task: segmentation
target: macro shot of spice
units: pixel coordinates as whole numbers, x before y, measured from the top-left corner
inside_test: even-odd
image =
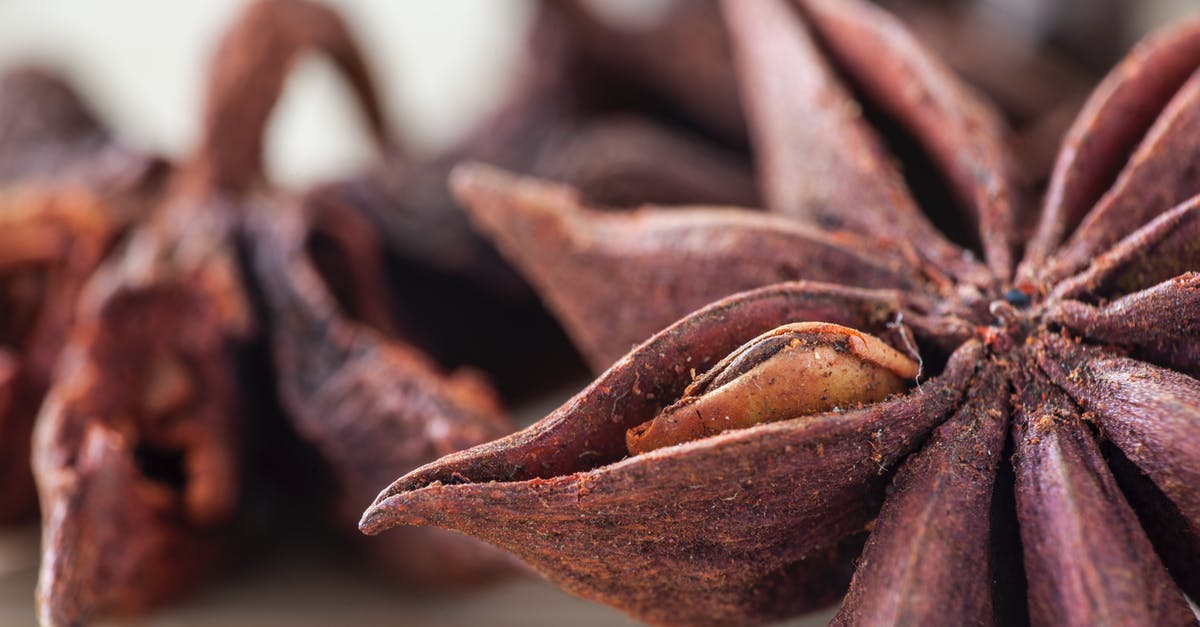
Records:
[[[0,625],[99,625],[1196,625],[1200,619],[1200,10],[1189,0],[230,0],[187,3],[9,0],[0,4]]]

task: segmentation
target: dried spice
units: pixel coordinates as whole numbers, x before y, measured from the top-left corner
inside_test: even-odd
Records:
[[[165,198],[87,282],[53,383],[35,428],[33,460],[43,517],[43,556],[37,594],[41,623],[74,626],[106,612],[134,612],[177,596],[211,571],[240,500],[241,439],[252,416],[243,413],[255,391],[240,388],[242,353],[257,329],[236,250],[243,208],[262,192],[261,134],[291,61],[302,51],[316,48],[332,57],[352,81],[379,135],[383,134],[363,62],[339,22],[326,8],[303,2],[264,0],[249,6],[217,50],[207,96],[203,137],[193,157],[176,171]]]
[[[649,23],[624,24],[595,12],[596,5],[580,0],[555,3],[575,47],[579,69],[598,82],[580,86],[592,97],[643,110],[657,110],[728,144],[741,145],[745,143],[745,122],[735,87],[736,81],[726,28],[721,17],[719,3],[713,0],[672,2]]]
[[[340,491],[336,517],[340,530],[351,530],[363,503],[371,500],[380,484],[427,461],[512,432],[514,426],[502,413],[495,393],[478,373],[465,370],[443,375],[430,359],[402,342],[343,315],[306,253],[304,226],[296,206],[263,208],[253,240],[257,284],[267,307],[277,386],[288,415],[299,434],[317,448],[335,474]],[[393,539],[388,545],[371,547],[371,556],[388,569],[420,585],[469,582],[512,569],[509,558],[476,540],[434,529],[414,529]],[[355,258],[341,264],[357,289],[369,292],[386,289],[372,277],[381,244],[368,230],[352,234],[344,232],[346,245],[356,249]]]
[[[706,133],[678,127],[676,118],[642,102],[612,96],[631,92],[628,81],[597,67],[585,50],[585,42],[607,41],[606,51],[619,48],[625,37],[614,30],[591,31],[587,39],[578,34],[579,11],[565,3],[542,3],[516,83],[503,105],[474,129],[466,139],[433,160],[411,153],[397,140],[382,159],[358,176],[320,186],[309,193],[307,202],[340,213],[359,212],[379,231],[387,244],[388,276],[397,295],[393,303],[397,324],[418,347],[445,364],[471,364],[495,373],[498,385],[509,396],[532,392],[530,383],[577,372],[575,356],[526,283],[496,251],[494,245],[476,233],[445,183],[453,166],[466,159],[483,159],[518,171],[574,184],[592,201],[609,208],[650,200],[667,203],[753,204],[757,195],[746,156],[708,141]],[[697,20],[695,25],[676,24],[677,39],[695,30],[708,32],[714,24]],[[516,350],[531,356],[517,366],[510,361]],[[655,52],[643,42],[635,54],[640,58]]]
[[[30,516],[36,511],[35,493],[29,460],[30,439],[37,410],[50,383],[54,365],[73,320],[75,304],[84,283],[129,221],[114,203],[101,200],[94,192],[80,188],[41,189],[33,186],[18,186],[0,192],[0,273],[0,304],[5,312],[0,321],[0,348],[8,357],[6,384],[8,400],[0,406],[0,521],[7,522]]]
[[[161,161],[143,156],[119,144],[69,84],[49,71],[32,67],[9,69],[0,76],[0,184],[66,181],[95,188],[127,188],[135,186],[150,174],[161,175],[165,165]]]
[[[526,272],[596,366],[605,366],[629,341],[642,341],[572,400],[522,432],[439,460],[402,477],[381,493],[359,525],[369,534],[399,525],[432,525],[458,530],[510,550],[569,591],[658,624],[746,624],[791,616],[833,601],[850,586],[836,623],[998,624],[1192,623],[1184,591],[1195,597],[1200,455],[1186,432],[1200,427],[1200,381],[1195,380],[1195,272],[1200,269],[1196,159],[1184,138],[1196,108],[1191,86],[1200,64],[1200,26],[1191,22],[1139,45],[1092,95],[1061,149],[1039,222],[1022,209],[998,117],[882,10],[850,0],[731,0],[725,4],[768,209],[782,216],[724,210],[648,208],[628,215],[602,215],[582,207],[576,192],[475,165],[456,173],[455,187],[477,221]],[[925,377],[910,391],[866,406],[760,424],[628,457],[624,436],[682,397],[694,378],[761,333],[797,321],[823,321],[868,333],[917,360]],[[757,287],[703,307],[643,341],[660,322],[737,290]],[[1115,476],[1102,455],[1105,446],[1120,451],[1128,465]],[[930,191],[921,163],[937,166]],[[981,264],[962,246],[977,242]],[[1119,484],[1142,486],[1125,496]]]
[[[476,280],[481,288],[497,291],[519,290],[517,276],[505,280],[503,261],[470,228],[446,187],[446,176],[456,163],[474,158],[577,185],[600,204],[617,205],[654,199],[664,202],[749,203],[755,199],[754,183],[743,158],[681,131],[605,100],[605,93],[622,91],[615,79],[581,66],[579,45],[573,36],[571,17],[583,14],[570,3],[547,3],[541,7],[525,56],[524,68],[506,102],[460,144],[434,160],[423,160],[396,148],[361,177],[320,187],[312,195],[325,202],[344,202],[361,210],[377,223],[391,252],[407,261]],[[615,32],[597,36],[610,45],[619,37]]]
[[[14,359],[8,381],[11,399],[0,410],[0,522],[19,520],[36,514],[35,491],[29,463],[29,441],[36,413],[50,381],[53,365],[69,328],[80,288],[105,254],[157,196],[167,169],[164,163],[119,146],[68,85],[45,71],[26,68],[7,71],[0,79],[0,273],[0,347]]]

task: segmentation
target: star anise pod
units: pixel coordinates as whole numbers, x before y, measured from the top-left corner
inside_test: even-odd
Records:
[[[44,69],[33,67],[7,69],[0,77],[0,185],[58,182],[70,182],[94,188],[131,188],[152,174],[160,179],[166,164],[158,160],[139,154],[118,142],[85,102],[65,80]]]
[[[167,192],[151,212],[87,281],[34,433],[33,465],[42,511],[42,559],[37,596],[40,622],[46,625],[76,625],[108,612],[135,612],[178,596],[208,574],[222,555],[241,496],[243,444],[257,417],[249,412],[261,391],[248,386],[248,348],[258,329],[238,250],[244,212],[267,193],[262,173],[262,131],[293,59],[312,48],[330,56],[349,77],[378,137],[383,137],[382,124],[363,61],[339,20],[321,5],[295,0],[261,0],[248,6],[218,47],[209,81],[202,137],[193,155],[174,172]]]
[[[470,227],[469,219],[446,185],[449,172],[462,160],[477,159],[575,186],[591,201],[609,208],[651,200],[664,203],[751,204],[758,197],[746,155],[713,142],[707,126],[681,127],[680,107],[661,107],[659,99],[622,97],[636,91],[630,78],[613,74],[600,51],[618,51],[625,60],[644,59],[642,66],[661,64],[661,49],[648,45],[659,30],[633,36],[591,21],[590,14],[571,3],[545,2],[538,5],[536,19],[514,85],[499,108],[471,130],[464,140],[432,159],[407,149],[402,138],[395,138],[386,154],[363,173],[317,187],[308,194],[307,202],[343,214],[358,212],[371,222],[387,243],[387,275],[393,287],[397,326],[410,341],[445,365],[472,365],[490,371],[507,397],[529,394],[536,384],[579,372],[577,357],[523,278],[496,251],[494,245]],[[696,19],[660,22],[675,38],[723,32],[713,3],[702,2]],[[704,36],[688,38],[692,51],[719,47],[715,54],[728,62],[727,47]],[[667,75],[682,72],[672,84],[685,85],[695,67],[684,63],[682,68],[661,68]],[[518,349],[531,357],[515,366],[508,357]]]
[[[478,221],[525,270],[597,367],[675,316],[703,306],[637,346],[559,409],[524,431],[429,464],[397,480],[364,515],[361,527],[370,534],[401,524],[430,524],[462,531],[510,550],[569,591],[660,624],[745,624],[794,615],[846,596],[835,623],[1192,624],[1185,593],[1200,594],[1200,449],[1190,433],[1200,426],[1200,321],[1200,200],[1192,126],[1199,117],[1200,23],[1191,22],[1141,44],[1097,89],[1065,140],[1036,231],[1022,256],[1025,223],[997,117],[885,12],[852,0],[731,0],[725,3],[768,208],[779,215],[697,209],[602,215],[582,208],[572,190],[475,166],[456,173],[455,187]],[[824,398],[789,398],[781,376],[801,390],[827,389],[812,379],[832,371],[788,367],[808,352],[848,360],[829,385],[874,381],[862,343],[883,342],[918,364],[915,387],[883,399],[851,395],[831,411],[806,412]],[[700,435],[762,417],[773,420],[643,452],[634,443],[656,420],[691,422],[676,430]],[[770,330],[806,320],[843,326],[831,340]],[[962,228],[953,236],[982,250],[985,266],[932,226]],[[903,159],[903,179],[884,147]],[[686,408],[720,407],[708,417]]]
[[[366,320],[345,315],[309,256],[300,207],[285,203],[260,211],[252,240],[256,283],[266,306],[276,385],[288,417],[302,438],[314,445],[331,469],[339,489],[335,518],[339,531],[351,531],[363,503],[372,499],[379,485],[430,460],[512,432],[514,426],[501,410],[496,393],[481,374],[465,369],[446,375],[429,358],[386,331],[391,321],[371,299],[350,298],[358,311],[367,312]],[[473,539],[435,529],[413,529],[384,546],[367,547],[374,562],[409,581],[423,586],[469,583],[513,569],[511,558]],[[339,222],[330,232],[339,237],[340,279],[353,284],[350,294],[377,293],[387,290],[379,274],[382,243],[365,224],[349,229],[361,217],[352,214],[320,217],[318,223]]]
[[[0,79],[0,270],[0,350],[11,360],[7,377],[10,399],[0,410],[0,522],[14,521],[36,514],[35,491],[29,463],[29,444],[37,409],[50,382],[53,366],[74,316],[74,306],[81,287],[104,256],[159,193],[167,168],[164,162],[134,152],[118,144],[67,84],[41,69],[26,68],[7,71]]]
[[[113,205],[102,200],[94,193],[82,188],[48,189],[21,187],[0,192],[0,273],[0,304],[4,312],[0,320],[0,350],[10,358],[6,376],[9,399],[0,408],[0,521],[7,522],[30,516],[36,511],[35,491],[29,464],[30,439],[37,410],[51,379],[53,366],[72,323],[75,304],[82,287],[127,222]]]

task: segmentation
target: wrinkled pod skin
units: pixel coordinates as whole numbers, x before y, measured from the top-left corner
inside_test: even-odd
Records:
[[[722,215],[710,206],[659,207],[650,198],[639,212],[612,215],[594,211],[597,204],[568,188],[504,178],[479,168],[463,168],[454,173],[451,186],[477,226],[532,283],[597,373],[635,345],[694,309],[739,291],[787,280],[837,281],[860,287],[901,289],[938,296],[940,304],[986,310],[988,295],[1012,275],[1017,243],[1026,218],[1000,117],[888,15],[864,3],[756,1],[723,5],[755,155],[765,215],[740,210]],[[985,262],[937,231],[940,224],[968,232],[971,224],[981,225],[976,234],[955,234],[970,244],[977,239]],[[890,153],[892,135],[911,135],[909,151],[924,157],[914,160]],[[685,273],[703,276],[705,280],[680,282]],[[876,114],[865,116],[859,94]],[[937,187],[936,194],[916,187]]]
[[[433,459],[509,433],[515,428],[500,408],[495,392],[479,373],[463,370],[445,375],[429,358],[399,340],[344,314],[311,263],[304,246],[305,227],[299,208],[288,202],[257,207],[251,231],[255,282],[266,304],[276,383],[286,414],[297,432],[318,450],[333,472],[340,494],[332,517],[337,530],[351,532],[362,506],[375,495],[378,485]],[[427,587],[472,583],[514,571],[510,557],[474,539],[434,529],[413,529],[382,546],[363,547],[374,562],[411,584]],[[349,262],[347,266],[358,290],[382,290],[368,271],[378,265]],[[367,258],[382,245],[366,231],[351,243]]]
[[[0,77],[0,233],[0,345],[15,361],[10,386],[10,402],[0,410],[0,523],[29,519],[36,515],[36,494],[30,467],[30,439],[36,414],[51,379],[52,369],[70,324],[80,287],[112,246],[158,197],[169,167],[165,162],[130,150],[115,139],[68,83],[47,70],[31,67],[8,68]]]
[[[590,387],[543,421],[506,439],[461,453],[409,474],[383,493],[363,519],[363,528],[373,533],[397,523],[445,525],[491,541],[517,554],[570,591],[614,605],[650,622],[713,624],[778,618],[832,602],[845,582],[849,556],[855,551],[893,460],[911,448],[962,393],[981,350],[977,344],[961,350],[936,380],[926,382],[915,396],[753,427],[638,455],[625,460],[624,430],[649,420],[685,390],[691,367],[707,369],[747,340],[793,319],[818,320],[871,330],[901,346],[916,330],[887,327],[902,307],[893,292],[849,290],[816,284],[783,284],[718,303],[678,323],[627,356]],[[822,499],[798,501],[791,497],[830,483],[839,486]],[[619,538],[639,528],[644,539],[628,545]],[[599,546],[604,559],[593,558]]]
[[[218,563],[241,498],[243,443],[253,391],[241,387],[244,352],[258,330],[236,249],[242,209],[262,192],[261,133],[292,59],[307,48],[324,51],[344,68],[381,136],[376,106],[362,61],[337,17],[322,7],[297,0],[264,0],[249,5],[222,41],[213,61],[201,141],[190,159],[175,172],[164,198],[87,281],[34,434],[33,466],[42,508],[43,548],[37,595],[39,621],[45,625],[79,625],[109,613],[137,613],[180,596],[209,574]]]
[[[511,550],[568,591],[615,606],[646,622],[668,624],[748,624],[795,615],[843,597],[838,624],[1195,624],[1184,593],[1200,596],[1200,448],[1191,433],[1200,427],[1197,276],[1200,271],[1200,169],[1187,132],[1200,107],[1194,97],[1200,59],[1200,22],[1186,22],[1140,44],[1095,91],[1064,142],[1040,216],[1031,221],[1005,185],[1009,163],[979,104],[954,104],[962,91],[942,82],[943,67],[877,9],[859,2],[739,0],[725,3],[737,61],[767,198],[816,192],[815,220],[804,226],[734,209],[644,210],[623,219],[590,212],[574,190],[475,166],[460,170],[454,183],[478,223],[520,265],[596,365],[609,367],[579,395],[528,429],[413,470],[381,493],[360,524],[370,534],[398,524],[429,524],[457,529]],[[748,427],[627,457],[625,434],[679,399],[693,379],[758,334],[803,319],[857,328],[918,359],[926,378],[907,392],[869,405]],[[845,91],[830,86],[828,67],[815,51],[836,54],[838,71],[855,72],[856,89],[907,123],[958,197],[980,200],[956,208],[978,231],[986,265],[977,265],[946,240],[913,238],[922,229],[881,170],[862,169],[881,153],[846,146],[875,144]],[[685,316],[644,341],[655,317]],[[813,143],[825,126],[839,129],[832,144]],[[620,343],[642,342],[625,354]]]
[[[465,140],[432,159],[407,150],[400,138],[364,173],[318,186],[306,194],[308,204],[361,214],[384,240],[397,330],[415,346],[447,365],[467,364],[490,372],[506,398],[519,399],[537,395],[543,389],[583,375],[576,355],[526,281],[471,224],[462,206],[447,187],[447,175],[461,160],[482,160],[578,187],[588,200],[612,212],[649,200],[665,203],[755,204],[758,196],[747,155],[712,142],[700,129],[683,127],[650,103],[621,97],[633,91],[629,77],[598,69],[589,52],[593,45],[612,52],[625,40],[625,33],[605,28],[593,30],[577,23],[582,17],[562,2],[539,3],[534,26],[514,85],[499,108],[469,132]],[[710,33],[720,20],[714,4],[705,4],[703,19],[686,24],[664,21],[680,41],[691,31]],[[631,56],[664,56],[646,39]],[[707,40],[687,40],[706,49],[714,45]],[[515,351],[528,356],[518,363],[510,358]]]
[[[51,381],[53,369],[74,317],[74,309],[83,284],[127,226],[130,217],[118,209],[122,202],[74,184],[60,187],[16,186],[0,191],[0,283],[0,305],[6,313],[0,321],[0,345],[12,358],[9,381],[10,401],[0,409],[0,522],[20,520],[36,512],[35,491],[29,463],[31,434],[37,410]],[[136,200],[126,199],[125,204],[134,205]]]
[[[362,175],[324,185],[311,192],[319,201],[352,204],[376,223],[391,253],[406,261],[478,283],[477,287],[511,297],[524,296],[520,278],[507,269],[486,240],[477,237],[446,187],[446,176],[456,163],[473,158],[580,187],[592,201],[609,206],[625,206],[650,200],[667,203],[751,204],[758,197],[747,159],[624,103],[601,103],[609,92],[622,93],[628,82],[626,74],[595,69],[610,64],[587,59],[619,50],[627,35],[594,20],[588,11],[574,2],[540,4],[515,85],[502,106],[474,129],[464,141],[434,160],[419,159],[396,146],[385,158]],[[701,1],[693,12],[683,3],[679,11],[698,14],[688,25],[666,18],[659,25],[706,50],[722,48],[715,56],[728,57],[721,44],[686,36],[692,29],[708,34],[720,26],[715,3]],[[660,51],[661,43],[648,36],[636,46],[624,46],[639,68],[649,65],[639,60],[650,56],[666,61]],[[741,125],[735,102],[731,119]],[[731,74],[720,83],[732,87]]]

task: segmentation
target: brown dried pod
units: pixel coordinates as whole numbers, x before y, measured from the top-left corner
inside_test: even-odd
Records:
[[[758,426],[625,459],[625,430],[645,422],[684,391],[691,368],[706,369],[746,340],[768,329],[797,319],[824,320],[888,334],[887,323],[898,309],[894,294],[837,289],[810,284],[785,284],[712,305],[657,335],[540,423],[513,436],[416,470],[386,491],[364,518],[364,528],[372,532],[397,523],[442,525],[475,535],[514,552],[571,591],[615,605],[655,623],[724,623],[777,618],[832,602],[844,583],[849,559],[867,525],[890,466],[913,448],[961,396],[982,351],[976,342],[954,357],[942,376],[923,385],[919,393],[859,409],[820,414]],[[771,513],[752,525],[744,524],[757,513]]]
[[[416,345],[447,365],[468,364],[494,372],[500,389],[508,396],[520,393],[530,380],[547,380],[579,372],[573,352],[522,277],[497,254],[493,245],[474,231],[446,183],[448,172],[463,159],[483,159],[515,170],[577,185],[592,202],[611,208],[646,201],[752,204],[758,198],[746,155],[715,145],[694,131],[679,129],[654,110],[607,96],[628,91],[626,82],[583,61],[585,45],[572,29],[571,8],[562,3],[542,3],[517,82],[501,107],[470,132],[465,140],[434,159],[412,154],[396,142],[386,156],[360,175],[318,187],[309,194],[308,203],[362,213],[384,237],[400,326]],[[509,357],[517,350],[531,356],[518,369]],[[611,31],[606,38],[614,45],[623,39]]]
[[[1200,95],[1200,23],[1194,20],[1158,33],[1138,45],[1094,91],[1064,141],[1074,149],[1060,152],[1037,229],[1030,243],[1026,261],[1018,275],[1021,279],[1045,284],[1059,281],[1084,269],[1092,259],[1169,207],[1184,202],[1200,190],[1200,182],[1190,167],[1196,149],[1185,139],[1200,119],[1196,102]]]
[[[119,144],[109,131],[68,83],[48,70],[34,67],[9,68],[0,75],[0,185],[39,183],[64,181],[95,188],[131,188],[143,183],[144,178],[161,178],[166,165],[158,160],[141,155]]]
[[[1128,622],[1192,623],[1181,588],[1195,594],[1196,450],[1186,432],[1200,428],[1200,392],[1193,335],[1200,309],[1193,305],[1198,198],[1170,208],[1196,172],[1195,158],[1159,152],[1161,134],[1111,179],[1098,180],[1080,163],[1124,163],[1132,140],[1108,141],[1126,125],[1131,106],[1150,126],[1161,107],[1168,126],[1196,109],[1128,86],[1167,73],[1200,39],[1194,24],[1177,31],[1175,54],[1157,55],[1140,48],[1099,90],[1058,159],[1057,183],[1035,239],[1056,243],[1018,255],[1024,218],[1005,185],[1008,160],[985,106],[967,93],[891,19],[857,1],[730,0],[726,5],[751,118],[768,184],[782,199],[817,192],[809,217],[854,233],[793,225],[731,210],[681,212],[675,221],[651,211],[599,220],[580,208],[572,191],[475,167],[461,171],[456,182],[479,222],[521,266],[595,356],[615,353],[634,327],[685,303],[787,278],[770,272],[800,258],[792,277],[819,277],[824,283],[779,283],[729,297],[690,314],[634,349],[560,409],[521,432],[439,460],[402,477],[381,493],[360,524],[370,534],[395,525],[430,524],[462,531],[511,550],[572,593],[608,603],[650,623],[743,625],[800,613],[840,594],[847,569],[856,570],[838,622],[973,624]],[[916,360],[927,378],[908,392],[860,407],[737,429],[628,457],[624,435],[678,401],[694,377],[769,328],[801,320],[834,323],[869,333]],[[831,87],[821,49],[836,56],[838,68],[857,68],[858,87],[909,123],[916,140],[946,172],[942,198],[962,198],[958,211],[978,227],[987,265],[979,266],[946,238],[909,240],[930,228],[892,174],[875,140],[862,132],[858,106]],[[1151,162],[1165,199],[1129,183]],[[1099,244],[1092,261],[1060,277],[1076,252]],[[1056,197],[1096,206],[1087,217],[1056,207]],[[1119,452],[1124,467],[1114,481],[1100,446]],[[827,123],[835,124],[837,143],[809,144]],[[764,397],[747,394],[730,411],[749,411]],[[864,554],[850,563],[863,532],[871,533]],[[612,321],[585,314],[589,308],[611,311]],[[1133,205],[1137,214],[1114,214],[1108,207]],[[1015,457],[1005,455],[1005,433],[1011,433]],[[570,290],[572,272],[583,289]]]
[[[17,68],[0,74],[0,232],[0,347],[6,347],[18,361],[9,403],[0,414],[0,523],[32,516],[37,508],[29,461],[29,442],[35,416],[51,377],[51,370],[72,320],[80,287],[110,248],[158,197],[168,166],[163,161],[136,153],[118,144],[68,84],[43,69]]]
[[[592,102],[588,89],[607,79],[610,85],[597,91],[620,91],[616,77],[598,77],[578,67],[579,42],[572,37],[569,3],[547,3],[541,6],[521,71],[506,102],[456,146],[435,159],[421,159],[398,148],[389,152],[384,160],[359,177],[323,186],[313,192],[319,197],[340,199],[361,209],[378,224],[392,253],[407,261],[478,281],[482,288],[502,291],[516,288],[504,282],[493,250],[473,233],[446,187],[446,175],[455,164],[466,159],[483,159],[512,169],[578,185],[595,201],[609,206],[654,199],[664,202],[752,203],[756,197],[752,176],[744,158],[635,112]],[[610,34],[606,41],[611,45],[617,34]]]
[[[371,500],[380,484],[433,459],[509,433],[515,426],[505,417],[488,382],[475,371],[462,370],[446,375],[429,358],[399,340],[343,315],[306,253],[304,226],[296,206],[267,207],[260,212],[252,241],[256,283],[265,302],[279,396],[295,429],[319,451],[335,475],[339,491],[335,518],[338,530],[351,531],[363,503]],[[510,558],[473,539],[435,529],[413,529],[383,546],[370,547],[373,560],[409,581],[423,586],[468,583],[513,569]],[[345,243],[358,249],[361,257],[375,257],[374,263],[349,260],[343,265],[361,289],[372,291],[386,288],[370,276],[382,244],[371,232],[361,232]]]
[[[207,96],[203,137],[194,156],[176,172],[167,197],[87,282],[53,383],[36,425],[33,462],[43,513],[43,557],[38,586],[39,619],[45,625],[76,625],[103,613],[138,611],[178,596],[209,572],[239,501],[241,437],[246,429],[243,403],[254,394],[239,387],[240,352],[257,331],[236,249],[243,208],[262,192],[261,133],[291,60],[310,47],[329,54],[345,69],[369,113],[378,113],[362,61],[336,15],[321,6],[295,0],[261,0],[248,7],[217,50]]]
[[[862,287],[903,289],[918,293],[935,291],[935,285],[907,262],[912,252],[903,246],[846,232],[828,233],[784,217],[729,208],[646,206],[630,212],[612,213],[584,207],[573,188],[515,176],[489,166],[467,165],[454,172],[450,184],[468,208],[480,231],[492,237],[535,286],[597,373],[658,327],[721,296],[749,288],[802,277],[811,280],[845,280]],[[694,281],[678,281],[684,273],[705,278]],[[635,294],[633,302],[622,299]]]
[[[1012,379],[1015,389],[1014,437],[1017,511],[1020,521],[1031,616],[1042,624],[1141,624],[1186,625],[1196,621],[1180,588],[1173,582],[1126,501],[1122,496],[1078,407],[1036,367],[1034,360],[1044,359],[1044,350],[1036,350],[1035,354],[1017,361]]]
[[[906,288],[920,279],[930,283],[928,291],[981,288],[996,281],[969,253],[951,243],[934,228],[935,221],[961,227],[963,213],[985,226],[965,240],[981,240],[996,277],[1008,276],[1022,218],[1012,184],[1004,128],[998,117],[889,17],[861,3],[804,3],[804,19],[787,3],[729,4],[729,23],[760,167],[760,182],[768,209],[781,215],[763,229],[779,233],[787,219],[809,228],[831,229],[849,254],[865,258],[870,247],[893,251],[886,266],[909,271]],[[607,277],[616,264],[634,260],[629,247],[648,252],[634,266],[638,298],[617,299],[612,292],[626,286],[613,284],[606,290],[559,268],[577,258],[570,242],[594,240],[592,220],[562,218],[558,234],[537,231],[555,208],[526,198],[537,197],[523,185],[519,196],[512,185],[464,185],[457,190],[477,221],[534,283],[594,367],[602,367],[664,325],[713,299],[772,281],[802,278],[822,280],[824,267],[833,278],[864,286],[880,286],[879,279],[856,278],[828,253],[809,252],[807,247],[748,246],[736,240],[753,229],[726,224],[714,231],[722,249],[741,258],[717,281],[696,281],[684,298],[653,277],[672,277],[690,271],[698,256],[685,250],[655,255],[669,248],[667,243],[639,241],[640,235],[613,238],[616,261],[592,264],[594,275]],[[835,69],[844,69],[849,84],[866,93],[893,125],[904,130],[888,135],[894,146],[914,155],[905,172],[922,193],[915,197],[870,122]],[[961,206],[957,217],[932,219],[922,212],[917,197],[933,212]],[[647,215],[609,220],[640,234]],[[883,72],[867,60],[885,58],[891,67]],[[932,263],[904,263],[903,258],[919,255]],[[647,262],[662,267],[651,274],[639,272]],[[683,246],[695,240],[682,233],[673,237]],[[825,257],[822,265],[793,255]],[[914,138],[904,146],[896,144],[906,133]],[[681,224],[700,223],[698,218],[679,218]],[[646,239],[664,239],[646,228]],[[569,212],[570,203],[563,202],[557,212]],[[926,189],[942,183],[940,192]]]
[[[893,493],[875,519],[871,537],[858,561],[851,589],[832,625],[907,624],[937,616],[949,624],[979,617],[983,622],[1000,618],[1004,609],[994,586],[1003,577],[994,547],[996,532],[978,523],[991,515],[997,471],[1003,457],[1007,423],[1008,395],[1004,379],[995,368],[978,373],[959,409],[932,433],[929,443],[900,466],[893,481]],[[925,520],[928,524],[915,528],[906,525],[911,520]],[[925,594],[931,587],[940,593]]]
[[[1192,434],[1197,422],[1196,411],[1200,403],[1200,384],[1192,377],[1136,360],[1050,337],[1039,357],[1039,364],[1053,382],[1065,390],[1088,415],[1099,424],[1101,431],[1162,493],[1180,523],[1170,531],[1179,539],[1160,552],[1193,600],[1200,594],[1200,579],[1194,571],[1195,564],[1200,563],[1200,495],[1195,488],[1200,482],[1200,452]]]
[[[53,368],[74,317],[75,306],[82,286],[133,216],[122,215],[121,204],[100,199],[94,192],[77,186],[55,189],[20,186],[0,190],[0,306],[4,312],[0,319],[0,343],[13,361],[6,381],[10,397],[0,410],[0,523],[13,521],[35,514],[36,500],[29,460],[30,440],[36,413],[52,377]]]
[[[716,0],[672,1],[653,19],[626,23],[596,13],[596,4],[580,0],[552,3],[563,13],[566,28],[576,45],[576,53],[582,71],[599,76],[604,87],[590,87],[594,98],[623,100],[643,108],[661,108],[727,143],[744,144],[746,135],[745,122],[736,88],[736,80],[727,33]]]

